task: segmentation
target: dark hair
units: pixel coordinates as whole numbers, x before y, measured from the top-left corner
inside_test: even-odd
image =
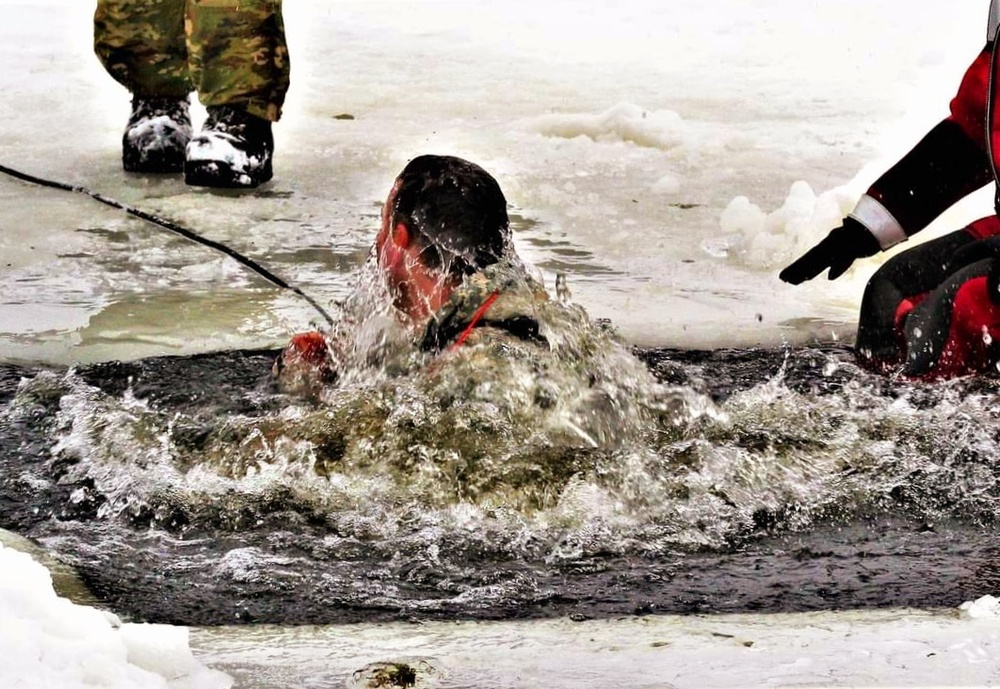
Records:
[[[391,204],[392,224],[403,222],[413,234],[418,246],[423,249],[422,258],[429,266],[436,268],[444,267],[450,275],[473,273],[500,260],[511,241],[505,198],[496,180],[480,166],[457,157],[433,155],[423,155],[412,160],[399,175],[396,190]]]

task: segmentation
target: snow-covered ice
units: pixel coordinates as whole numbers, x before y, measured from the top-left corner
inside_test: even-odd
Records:
[[[428,682],[418,686],[576,689],[580,687],[680,688],[735,687],[885,687],[994,686],[1000,674],[1000,618],[959,619],[958,611],[886,610],[803,613],[787,615],[656,616],[574,622],[566,619],[527,622],[392,624],[310,630],[264,628],[240,635],[228,630],[197,630],[192,638],[210,664],[223,668],[252,687],[280,687],[282,683],[336,686],[373,663],[400,662],[415,668]]]
[[[80,689],[98,687],[108,689],[224,689],[232,686],[232,679],[224,673],[207,668],[194,657],[189,646],[187,628],[162,625],[123,623],[112,613],[77,604],[55,594],[49,572],[29,555],[0,544],[0,689]]]

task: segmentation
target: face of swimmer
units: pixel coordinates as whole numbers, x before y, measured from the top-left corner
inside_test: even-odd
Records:
[[[444,305],[462,278],[447,274],[438,261],[428,260],[431,253],[439,251],[405,222],[394,217],[393,207],[399,184],[398,179],[382,209],[382,224],[375,242],[377,260],[396,308],[416,325],[424,323]]]

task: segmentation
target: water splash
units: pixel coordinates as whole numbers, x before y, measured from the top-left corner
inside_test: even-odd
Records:
[[[954,523],[990,530],[1000,509],[997,380],[979,378],[929,385],[894,382],[861,371],[846,348],[752,352],[648,352],[640,359],[582,313],[555,302],[545,321],[555,355],[540,369],[533,357],[492,358],[486,345],[458,351],[436,366],[425,363],[407,375],[359,376],[317,401],[284,396],[266,378],[270,354],[225,355],[102,365],[65,372],[32,372],[17,383],[0,415],[6,495],[23,495],[20,508],[4,513],[101,581],[125,588],[123,605],[142,605],[134,586],[116,578],[123,562],[157,563],[233,606],[213,615],[242,619],[318,620],[345,610],[392,614],[504,616],[572,599],[581,580],[606,588],[612,600],[634,590],[662,590],[686,557],[751,548],[757,540],[906,517],[932,530]],[[622,558],[635,581],[611,563]],[[144,605],[163,606],[162,594]]]

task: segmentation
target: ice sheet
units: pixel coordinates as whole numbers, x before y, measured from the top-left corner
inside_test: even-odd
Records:
[[[792,289],[776,280],[778,270],[828,229],[843,212],[874,178],[944,115],[961,75],[983,44],[986,7],[982,2],[920,6],[898,0],[875,4],[852,0],[829,4],[776,0],[758,3],[650,2],[544,2],[300,2],[285,6],[294,80],[283,119],[276,127],[275,182],[246,196],[189,189],[178,178],[126,175],[120,171],[120,142],[129,96],[105,74],[91,53],[90,6],[65,0],[8,3],[0,36],[4,65],[0,162],[96,190],[161,214],[252,256],[325,303],[344,295],[377,227],[378,205],[405,161],[426,151],[467,156],[494,172],[511,202],[517,247],[550,280],[565,272],[574,297],[596,317],[611,318],[634,343],[680,346],[748,345],[851,338],[863,284],[880,260],[866,260],[834,284],[821,279]],[[70,361],[279,344],[314,317],[307,305],[235,270],[215,270],[216,256],[85,199],[0,178],[0,357]],[[959,206],[923,235],[954,228],[990,210],[988,193]],[[755,206],[759,223],[733,223],[734,212]]]

